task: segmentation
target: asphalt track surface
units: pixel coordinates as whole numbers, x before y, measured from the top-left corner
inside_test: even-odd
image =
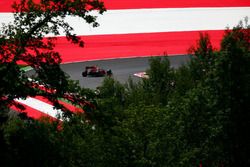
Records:
[[[130,77],[136,82],[140,80],[140,78],[133,75],[136,73],[143,72],[149,68],[149,61],[150,57],[139,57],[137,58],[129,58],[111,59],[107,60],[89,61],[82,62],[76,63],[62,64],[61,66],[63,70],[64,71],[69,75],[71,79],[76,80],[78,80],[81,86],[85,88],[95,89],[102,84],[104,77],[82,77],[81,73],[84,71],[86,66],[96,65],[104,69],[110,69],[112,70],[114,79],[118,81],[123,84],[127,82],[129,77]],[[177,68],[183,64],[187,63],[190,59],[189,56],[183,55],[179,55],[181,56],[169,56],[170,64],[171,62],[171,67],[176,68]]]

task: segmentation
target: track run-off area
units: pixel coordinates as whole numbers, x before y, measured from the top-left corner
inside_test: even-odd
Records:
[[[98,16],[97,20],[101,26],[93,28],[78,17],[66,17],[67,22],[73,26],[75,35],[81,36],[85,43],[85,47],[81,48],[68,42],[62,31],[57,39],[55,50],[62,54],[63,63],[68,62],[74,62],[115,58],[150,56],[162,55],[164,51],[170,55],[181,55],[186,54],[187,50],[199,37],[199,32],[206,32],[210,34],[213,45],[217,48],[219,47],[219,42],[223,36],[223,32],[226,27],[231,28],[237,25],[240,20],[247,16],[250,17],[250,1],[246,0],[194,0],[186,1],[182,0],[176,1],[156,0],[148,2],[144,0],[103,0],[108,10],[102,15],[98,15],[97,12],[90,13]],[[2,23],[7,23],[13,20],[12,10],[10,7],[12,0],[2,0],[0,3],[0,19]]]
[[[97,65],[103,68],[112,69],[115,79],[124,83],[130,75],[135,81],[137,79],[133,74],[139,72],[143,72],[148,67],[148,57],[155,56],[160,56],[166,53],[170,57],[170,61],[173,66],[177,66],[189,59],[184,56],[175,56],[178,55],[185,55],[190,46],[195,45],[200,33],[208,33],[215,48],[219,49],[221,40],[225,29],[234,27],[242,20],[246,17],[250,18],[250,0],[192,0],[188,1],[184,0],[173,1],[159,0],[148,1],[142,0],[103,0],[108,10],[103,15],[99,15],[95,12],[91,13],[98,16],[99,27],[94,28],[87,24],[82,20],[76,17],[66,17],[67,22],[73,26],[75,35],[81,36],[85,43],[84,48],[81,48],[68,42],[62,31],[55,43],[55,50],[61,54],[63,62],[62,66],[63,70],[69,74],[71,78],[80,81],[81,87],[94,88],[102,83],[102,78],[82,78],[81,73],[86,65]],[[44,99],[38,97],[25,100],[16,100],[25,106],[28,116],[35,118],[46,115],[53,117],[62,111],[54,110],[52,105]],[[0,23],[6,23],[13,22],[13,15],[11,5],[14,0],[0,0]]]

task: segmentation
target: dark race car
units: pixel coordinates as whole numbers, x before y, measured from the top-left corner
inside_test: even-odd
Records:
[[[110,76],[112,75],[112,71],[109,69],[110,70],[105,70],[100,68],[96,66],[87,66],[86,68],[85,66],[85,71],[82,72],[82,76],[85,77],[89,76],[90,77],[97,77]]]

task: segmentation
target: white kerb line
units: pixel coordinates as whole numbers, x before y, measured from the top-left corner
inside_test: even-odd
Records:
[[[54,106],[39,100],[34,98],[28,97],[27,96],[26,100],[20,99],[16,99],[14,100],[20,103],[24,104],[41,112],[50,116],[54,118],[58,118],[58,116],[62,116],[63,111],[59,109],[59,110],[54,108]]]

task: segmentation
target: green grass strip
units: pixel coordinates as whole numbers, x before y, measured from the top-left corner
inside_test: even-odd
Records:
[[[29,71],[33,69],[31,66],[20,66],[22,68],[20,69],[26,72]]]

